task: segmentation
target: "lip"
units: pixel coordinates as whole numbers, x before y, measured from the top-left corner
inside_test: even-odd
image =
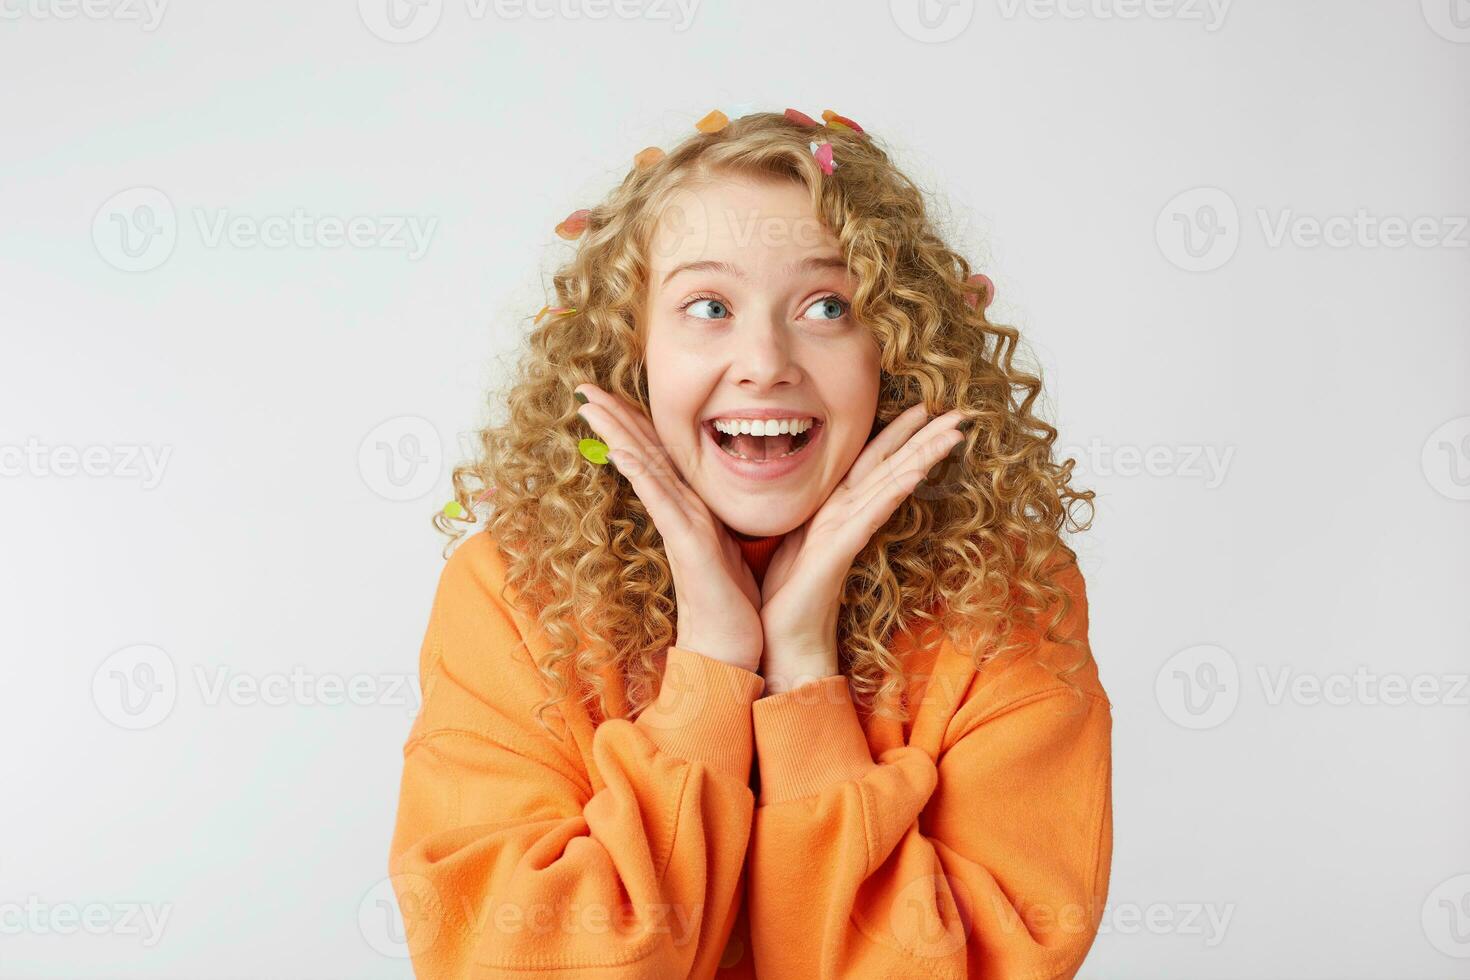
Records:
[[[801,417],[799,413],[776,410],[764,415],[751,415],[731,413],[712,417],[701,423],[700,427],[711,451],[731,473],[747,480],[758,481],[768,481],[782,478],[803,467],[808,460],[814,457],[813,449],[820,442],[826,425],[818,418],[810,431],[811,435],[802,450],[795,455],[767,461],[743,460],[726,453],[718,444],[713,426],[713,419],[724,417],[761,418]]]

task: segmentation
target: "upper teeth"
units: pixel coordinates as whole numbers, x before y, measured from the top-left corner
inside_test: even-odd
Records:
[[[718,431],[728,434],[746,434],[764,436],[783,434],[798,434],[810,428],[814,423],[813,418],[792,418],[757,420],[733,419],[716,419],[713,424]]]

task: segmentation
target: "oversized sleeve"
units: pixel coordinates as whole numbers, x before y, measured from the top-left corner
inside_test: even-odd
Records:
[[[1022,669],[1022,681],[985,685],[954,715],[964,730],[947,736],[938,760],[914,745],[891,748],[873,758],[844,675],[834,675],[754,702],[753,719],[761,782],[752,835],[747,897],[756,969],[760,976],[978,978],[1073,978],[1094,940],[1106,898],[1112,847],[1111,772],[1111,707],[1091,665],[1080,695],[1040,665]],[[1085,594],[1075,564],[1069,574],[1076,609],[1058,630],[1087,640]]]
[[[536,723],[531,709],[546,695],[513,614],[500,594],[505,569],[487,534],[479,533],[454,552],[441,576],[419,662],[425,701],[404,746],[401,790],[388,863],[416,976],[438,980],[544,977],[658,979],[712,976],[733,925],[755,801],[748,782],[753,755],[750,707],[765,685],[760,675],[682,648],[670,647],[658,698],[634,720],[603,720],[593,735],[592,754],[605,786],[596,792],[573,742],[550,735]]]

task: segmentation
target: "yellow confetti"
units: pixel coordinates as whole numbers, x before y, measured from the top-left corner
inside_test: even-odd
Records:
[[[591,438],[581,438],[578,444],[579,452],[587,459],[597,465],[605,465],[608,461],[609,447],[600,440]]]
[[[570,314],[578,312],[576,308],[544,306],[535,316],[532,323],[539,323],[544,316],[548,315],[558,316]]]

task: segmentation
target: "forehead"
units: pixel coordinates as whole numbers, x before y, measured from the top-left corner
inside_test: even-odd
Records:
[[[659,206],[649,244],[649,262],[654,283],[661,283],[667,271],[685,263],[708,260],[726,261],[754,271],[816,254],[829,254],[838,250],[838,239],[815,214],[808,189],[798,182],[731,175],[676,190]]]

